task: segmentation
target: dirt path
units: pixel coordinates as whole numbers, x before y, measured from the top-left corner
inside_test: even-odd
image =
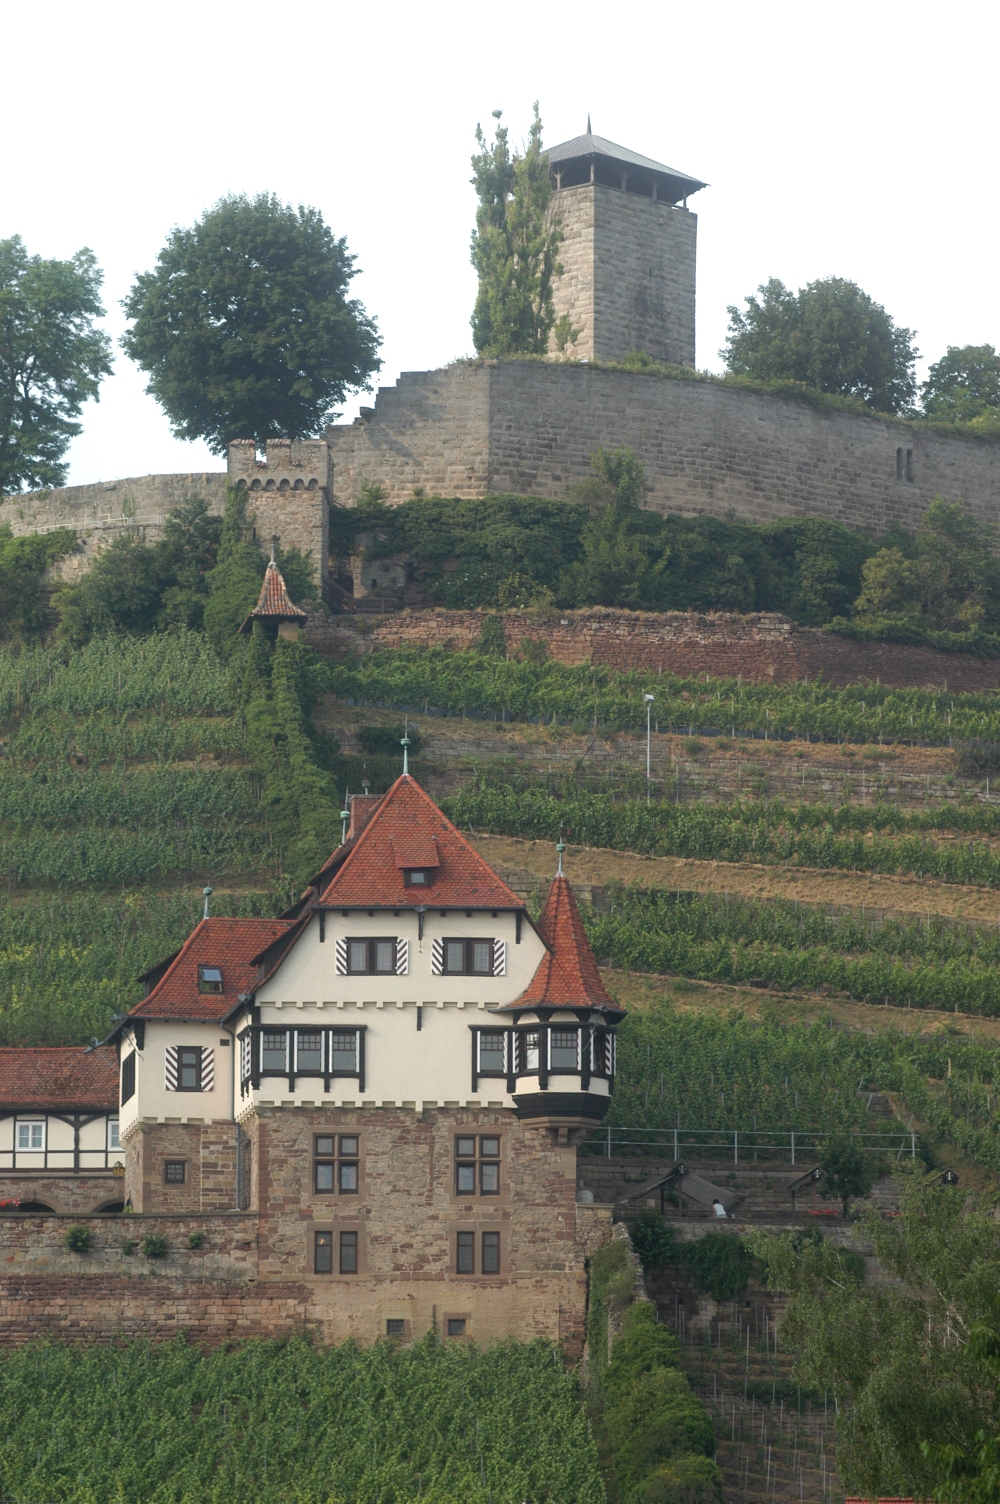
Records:
[[[647,857],[605,849],[570,846],[563,861],[568,875],[580,883],[604,885],[614,881],[647,887],[663,887],[706,892],[730,892],[757,898],[784,897],[806,903],[910,914],[938,914],[984,922],[1000,923],[1000,891],[902,877],[747,864],[734,864],[668,857]],[[473,837],[473,843],[486,860],[517,886],[516,875],[522,873],[547,881],[553,874],[556,860],[553,843],[486,835]]]

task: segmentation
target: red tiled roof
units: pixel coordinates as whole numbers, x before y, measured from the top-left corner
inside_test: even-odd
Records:
[[[200,922],[148,997],[130,1011],[129,1018],[183,1018],[210,1021],[221,1020],[237,1005],[239,994],[253,991],[257,984],[257,968],[252,959],[295,926],[293,921],[260,918],[244,919],[213,917]],[[221,967],[224,990],[220,993],[199,992],[198,966]]]
[[[413,870],[436,868],[441,864],[435,840],[427,838],[422,832],[401,832],[390,838],[397,868]]]
[[[322,894],[321,903],[338,908],[403,908],[425,903],[432,908],[522,909],[523,903],[477,853],[413,778],[403,775],[387,792]],[[396,858],[396,848],[408,854],[437,850],[432,884],[415,890],[404,885],[404,873]]]
[[[118,1071],[117,1054],[114,1048],[101,1047],[88,1051],[81,1047],[0,1047],[0,1108],[7,1110],[19,1108],[86,1109],[115,1109],[118,1104]]]
[[[291,601],[282,575],[277,565],[273,561],[268,564],[257,604],[241,625],[240,632],[245,632],[255,619],[288,620],[300,621],[307,619],[307,613],[294,605]]]
[[[521,1008],[532,1005],[556,1007],[603,1008],[621,1012],[606,990],[600,976],[569,881],[563,874],[553,880],[538,926],[548,952],[541,962],[528,988],[514,1003],[505,1006]]]

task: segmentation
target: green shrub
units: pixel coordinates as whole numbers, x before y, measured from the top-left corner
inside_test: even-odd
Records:
[[[732,1301],[743,1291],[754,1270],[754,1260],[740,1237],[728,1233],[712,1232],[681,1246],[679,1252],[679,1262],[698,1289],[710,1294],[718,1301]]]
[[[84,1225],[74,1225],[66,1230],[63,1241],[66,1248],[70,1251],[78,1253],[85,1253],[90,1249],[92,1240],[91,1231]]]
[[[135,1240],[127,1238],[122,1238],[119,1245],[122,1253],[126,1257],[134,1255],[136,1249],[138,1245]]]
[[[188,1236],[188,1244],[191,1249],[196,1250],[202,1246],[206,1239],[206,1235],[204,1231],[200,1230],[192,1231]]]
[[[142,1243],[142,1252],[147,1259],[162,1259],[168,1254],[168,1241],[161,1235],[153,1234],[146,1237]]]
[[[635,1504],[710,1504],[723,1498],[721,1469],[707,1456],[688,1455],[676,1458],[667,1465],[656,1469],[641,1482],[632,1497]]]
[[[647,1209],[629,1228],[632,1244],[645,1270],[655,1270],[674,1262],[676,1258],[674,1232],[663,1216]]]
[[[625,1280],[631,1285],[632,1267],[627,1244],[616,1240],[607,1242],[591,1256],[588,1270],[589,1278],[587,1328],[587,1338],[590,1374],[593,1386],[599,1390],[608,1361],[607,1336],[607,1298],[620,1289]]]

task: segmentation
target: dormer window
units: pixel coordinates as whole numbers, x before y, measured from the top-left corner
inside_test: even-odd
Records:
[[[199,993],[223,993],[223,977],[221,968],[213,966],[199,965],[198,970]]]
[[[432,872],[427,869],[406,869],[404,872],[404,885],[409,887],[414,886],[425,887],[431,885],[432,877]]]

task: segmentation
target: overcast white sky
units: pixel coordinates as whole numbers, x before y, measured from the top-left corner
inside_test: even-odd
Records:
[[[171,226],[188,224],[224,193],[270,190],[286,201],[317,206],[359,259],[354,291],[376,317],[384,338],[382,383],[472,351],[469,319],[475,288],[467,250],[475,203],[468,179],[475,126],[498,107],[519,139],[537,97],[549,146],[582,132],[589,110],[595,132],[709,182],[690,204],[699,214],[698,365],[719,370],[727,307],[774,274],[793,287],[831,273],[855,279],[916,335],[926,365],[952,343],[1000,343],[997,297],[996,80],[998,8],[978,0],[954,12],[924,3],[673,3],[566,4],[533,7],[385,1],[366,5],[287,0],[282,5],[225,0],[11,4],[0,9],[3,58],[0,238],[18,232],[31,253],[61,257],[90,245],[104,269],[108,328],[116,337],[124,326],[119,305],[136,271],[149,269]],[[70,483],[156,472],[222,468],[205,446],[178,442],[123,353],[71,449]]]

